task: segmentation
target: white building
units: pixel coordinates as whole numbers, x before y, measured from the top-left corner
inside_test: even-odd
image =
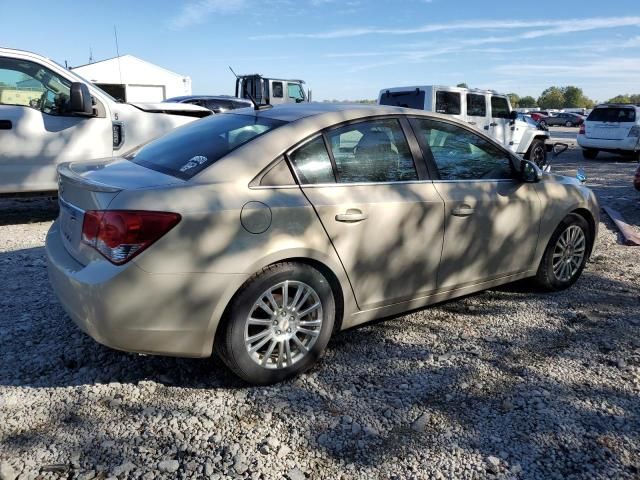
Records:
[[[191,78],[168,70],[128,54],[72,68],[72,70],[101,88],[114,97],[127,102],[159,102],[172,97],[192,94]]]

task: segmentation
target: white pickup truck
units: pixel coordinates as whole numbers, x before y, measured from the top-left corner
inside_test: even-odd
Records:
[[[120,103],[99,88],[53,61],[40,55],[20,50],[0,48],[0,194],[33,193],[57,190],[57,165],[65,161],[88,160],[112,156],[119,151],[126,151],[161,135],[178,126],[212,114],[209,110],[193,105],[177,103],[139,104]]]
[[[545,143],[549,136],[549,132],[538,128],[534,122],[512,109],[508,96],[494,91],[445,86],[426,85],[420,86],[385,88],[379,92],[378,104],[412,108],[450,115],[464,121],[492,137],[508,149],[533,161],[542,168],[546,165],[546,153],[550,148]]]

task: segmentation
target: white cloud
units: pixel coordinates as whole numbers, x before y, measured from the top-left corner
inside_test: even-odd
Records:
[[[355,27],[311,33],[283,33],[260,35],[249,37],[255,40],[291,38],[322,39],[348,38],[369,35],[405,35],[449,31],[472,30],[485,30],[525,29],[530,30],[524,34],[522,38],[535,38],[546,35],[556,35],[564,33],[629,26],[640,26],[640,16],[628,16],[626,17],[606,17],[558,20],[496,20],[466,21],[424,25],[415,27],[405,28]]]
[[[204,23],[210,15],[215,13],[224,14],[234,13],[243,9],[246,5],[246,0],[199,0],[192,1],[184,5],[177,17],[170,22],[171,29],[182,29],[194,25]]]

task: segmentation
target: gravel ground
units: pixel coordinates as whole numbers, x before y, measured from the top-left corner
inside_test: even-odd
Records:
[[[293,381],[265,388],[248,387],[226,372],[219,361],[146,357],[109,350],[79,332],[63,312],[48,286],[42,241],[56,211],[54,202],[44,199],[0,204],[0,479],[27,478],[264,478],[312,479],[363,478],[515,478],[538,479],[587,478],[640,478],[640,266],[637,247],[622,246],[611,222],[603,215],[597,250],[579,282],[569,290],[551,295],[533,291],[525,284],[517,284],[452,301],[425,310],[339,334],[331,343],[326,356],[312,371]],[[635,164],[604,156],[586,164],[587,173],[602,202],[612,202],[626,214],[637,215],[639,196],[629,185]],[[553,169],[571,173],[582,160],[574,148],[558,159]],[[575,130],[553,129],[557,138],[575,136]],[[637,216],[627,219],[640,226]]]

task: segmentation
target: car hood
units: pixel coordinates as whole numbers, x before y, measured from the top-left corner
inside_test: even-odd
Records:
[[[143,111],[153,113],[161,113],[183,115],[189,116],[204,117],[213,114],[210,110],[196,105],[180,103],[131,103],[131,105]]]
[[[575,177],[551,173],[544,172],[542,178],[542,180],[546,182],[554,182],[568,184],[577,185],[579,186],[584,185]]]

